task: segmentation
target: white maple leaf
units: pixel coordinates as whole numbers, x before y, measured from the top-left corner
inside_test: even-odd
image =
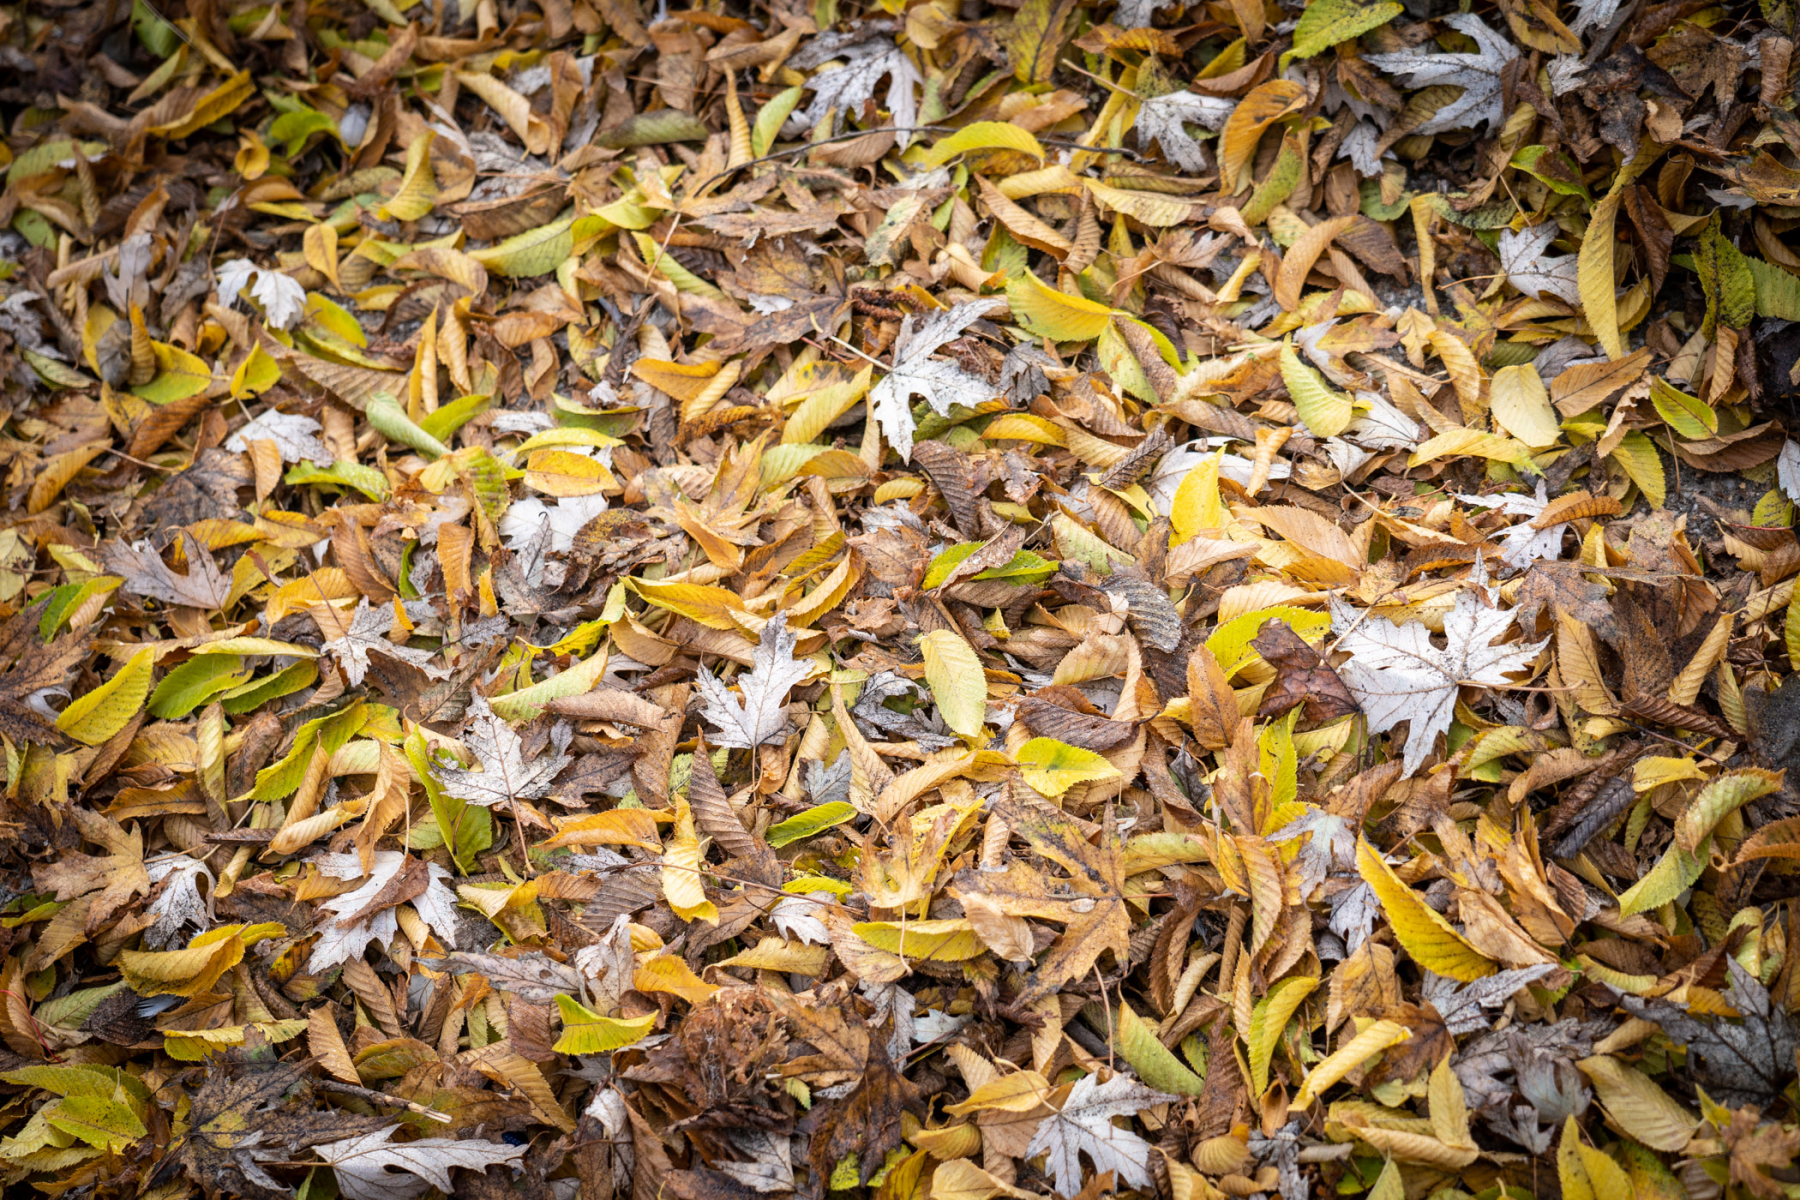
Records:
[[[536,496],[513,502],[501,518],[499,530],[508,548],[516,553],[522,552],[547,522],[549,532],[549,550],[563,552],[572,549],[575,538],[583,527],[608,508],[605,495],[596,494],[591,496],[563,497],[551,506]]]
[[[281,271],[261,270],[251,289],[251,297],[261,305],[270,324],[284,330],[291,328],[304,313],[306,305],[306,291],[300,283]]]
[[[1545,482],[1539,481],[1535,497],[1515,493],[1496,497],[1458,494],[1457,498],[1465,502],[1489,508],[1496,508],[1505,515],[1525,516],[1527,520],[1508,528],[1501,540],[1503,563],[1515,569],[1523,569],[1538,560],[1554,561],[1560,557],[1564,532],[1569,528],[1568,523],[1557,523],[1541,530],[1532,528],[1532,521],[1542,514],[1549,502]]]
[[[215,269],[218,292],[220,297],[228,306],[237,300],[243,289],[248,286],[259,270],[256,264],[246,259],[233,259],[218,265]]]
[[[445,789],[457,798],[486,807],[542,797],[548,793],[556,776],[573,760],[566,751],[573,733],[565,722],[553,726],[547,748],[526,762],[522,740],[506,720],[494,713],[486,698],[476,693],[467,709],[472,723],[461,739],[480,761],[480,768],[438,767],[438,775]]]
[[[1216,132],[1222,128],[1236,105],[1232,100],[1203,96],[1187,91],[1179,91],[1144,100],[1134,126],[1140,146],[1159,145],[1168,161],[1190,174],[1198,174],[1208,169],[1207,157],[1201,144],[1187,132],[1186,125],[1197,125]]]
[[[481,1173],[494,1164],[517,1164],[527,1148],[477,1139],[423,1138],[404,1143],[391,1142],[392,1135],[402,1127],[397,1124],[378,1131],[313,1147],[318,1156],[335,1170],[340,1193],[348,1200],[412,1200],[434,1186],[447,1194],[453,1193],[452,1167],[465,1167]]]
[[[1576,0],[1575,6],[1576,12],[1574,18],[1569,24],[1570,31],[1579,36],[1589,29],[1603,29],[1610,25],[1623,0]]]
[[[1359,611],[1337,596],[1330,598],[1334,630],[1339,636],[1337,648],[1352,655],[1337,671],[1366,713],[1372,733],[1385,731],[1404,721],[1410,723],[1403,759],[1403,777],[1410,777],[1426,759],[1438,734],[1448,731],[1461,684],[1508,687],[1506,673],[1523,670],[1548,641],[1497,646],[1491,643],[1514,625],[1515,613],[1486,605],[1483,572],[1478,571],[1477,585],[1458,593],[1453,611],[1444,620],[1446,647],[1434,646],[1430,629],[1417,621],[1400,625]]]
[[[146,911],[158,919],[143,935],[144,945],[154,949],[164,948],[177,939],[189,925],[203,931],[210,926],[213,913],[210,891],[215,882],[212,872],[204,862],[183,854],[147,864],[147,873],[151,883],[162,883],[162,889]],[[202,876],[208,881],[208,895],[203,897],[198,887]]]
[[[816,945],[830,944],[829,930],[816,914],[821,910],[821,901],[829,903],[832,898],[829,893],[815,892],[804,896],[794,895],[785,897],[771,910],[770,919],[775,928],[786,938]]]
[[[399,932],[396,906],[385,907],[371,916],[354,920],[395,878],[406,865],[407,854],[400,851],[376,851],[366,880],[353,891],[323,901],[320,906],[335,917],[319,925],[320,937],[309,958],[307,972],[316,974],[345,962],[362,957],[371,942],[386,947]],[[422,918],[448,944],[454,943],[457,925],[455,893],[446,885],[452,874],[443,867],[429,863],[427,891],[409,901]],[[342,880],[364,879],[360,855],[324,853],[309,859],[326,876]]]
[[[696,676],[703,699],[702,717],[717,731],[708,741],[716,747],[749,748],[785,737],[789,723],[785,707],[788,691],[811,674],[813,662],[793,658],[796,636],[788,627],[785,613],[777,613],[765,626],[753,658],[753,669],[739,679],[742,698],[735,696],[703,665]]]
[[[843,65],[818,72],[804,84],[813,91],[813,99],[808,107],[791,115],[782,136],[796,136],[815,127],[835,110],[833,124],[871,99],[884,76],[890,80],[884,101],[891,115],[898,145],[903,149],[909,144],[912,128],[917,125],[918,104],[914,88],[924,83],[924,76],[905,53],[886,36],[835,49],[834,57],[847,60]],[[803,60],[795,56],[789,65]]]
[[[948,415],[953,405],[973,407],[995,396],[995,387],[949,361],[931,359],[931,355],[973,323],[1004,304],[998,297],[964,303],[937,314],[915,328],[913,316],[906,317],[894,346],[895,365],[887,377],[873,387],[868,396],[869,411],[875,416],[890,444],[909,462],[915,427],[910,409],[913,395],[923,396],[937,414]]]
[[[1135,1133],[1112,1125],[1114,1117],[1129,1116],[1154,1105],[1173,1102],[1178,1098],[1158,1092],[1125,1075],[1117,1075],[1102,1085],[1096,1075],[1088,1075],[1075,1084],[1060,1111],[1042,1119],[1027,1149],[1026,1157],[1046,1156],[1046,1172],[1052,1176],[1057,1194],[1074,1198],[1091,1175],[1083,1171],[1080,1159],[1084,1152],[1093,1163],[1093,1174],[1114,1172],[1119,1183],[1142,1189],[1151,1185],[1150,1160],[1155,1151],[1151,1144]]]
[[[1777,460],[1779,489],[1791,501],[1800,503],[1800,444],[1788,439],[1784,444]]]
[[[1352,886],[1333,895],[1329,929],[1345,941],[1346,953],[1354,953],[1369,936],[1380,913],[1379,902],[1371,886],[1359,878]]]
[[[1481,1013],[1481,1008],[1498,1008],[1520,989],[1556,969],[1554,964],[1544,963],[1500,972],[1464,985],[1426,969],[1422,989],[1424,996],[1432,1002],[1451,1034],[1458,1035],[1488,1028],[1491,1022]]]
[[[271,409],[256,417],[231,436],[226,443],[226,448],[240,454],[248,449],[247,442],[259,440],[274,442],[283,462],[293,463],[307,461],[323,464],[331,462],[334,456],[318,436],[322,429],[321,423],[308,415],[286,413]]]
[[[131,305],[148,306],[151,294],[149,276],[153,260],[153,238],[149,232],[133,234],[121,243],[113,262],[102,267],[102,279],[109,297],[115,307],[127,313]]]
[[[1155,14],[1158,10],[1169,6],[1172,0],[1121,0],[1114,14],[1114,23],[1124,29],[1132,29],[1148,27],[1152,24]]]
[[[1505,116],[1502,100],[1501,75],[1507,64],[1519,56],[1517,47],[1485,24],[1480,17],[1468,12],[1446,16],[1443,23],[1475,40],[1478,53],[1432,53],[1418,47],[1400,52],[1364,55],[1365,61],[1382,71],[1396,76],[1396,81],[1411,89],[1441,84],[1463,88],[1463,95],[1441,108],[1412,132],[1423,134],[1470,128],[1486,121],[1492,133]]]
[[[1340,145],[1337,157],[1350,161],[1357,173],[1364,178],[1373,178],[1382,174],[1381,130],[1369,120],[1359,119]]]
[[[1304,813],[1268,837],[1268,841],[1278,843],[1306,837],[1294,861],[1301,879],[1300,899],[1307,899],[1333,870],[1354,870],[1357,834],[1349,819],[1310,804]]]
[[[1544,222],[1521,231],[1501,230],[1497,252],[1508,281],[1523,294],[1539,299],[1555,297],[1579,307],[1578,260],[1576,255],[1546,255],[1549,246],[1561,232],[1555,222]]]
[[[306,292],[301,284],[284,273],[270,268],[260,267],[246,259],[235,259],[220,265],[216,270],[219,294],[229,306],[248,285],[251,298],[261,306],[269,323],[278,329],[289,329],[305,312]]]
[[[325,641],[321,647],[335,657],[348,683],[354,686],[362,684],[369,666],[369,654],[376,653],[411,664],[433,679],[448,678],[449,669],[432,662],[435,652],[396,644],[384,636],[393,626],[396,616],[389,605],[374,607],[365,596],[360,602],[342,636]]]

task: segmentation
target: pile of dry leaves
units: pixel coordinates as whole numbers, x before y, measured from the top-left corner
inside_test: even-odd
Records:
[[[0,1179],[10,1195],[676,1200],[1323,1197],[1796,1198],[1800,790],[1783,774],[1800,744],[1800,415],[1800,11],[1791,0],[875,0],[710,0],[679,12],[633,0],[42,0],[0,9],[0,448],[7,512],[0,534]]]

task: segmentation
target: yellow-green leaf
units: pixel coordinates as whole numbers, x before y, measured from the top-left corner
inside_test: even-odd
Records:
[[[1111,325],[1113,309],[1081,296],[1071,295],[1051,288],[1027,270],[1022,277],[1010,280],[1007,285],[1007,295],[1013,317],[1031,333],[1061,342],[1085,341],[1097,338]]]
[[[975,958],[987,951],[967,918],[902,922],[869,922],[854,924],[853,931],[871,946],[909,959],[954,962]]]
[[[1185,1065],[1158,1039],[1156,1028],[1137,1015],[1130,1005],[1120,1002],[1114,1044],[1117,1051],[1145,1083],[1161,1092],[1180,1095],[1200,1095],[1204,1090],[1203,1080]]]
[[[1363,879],[1371,886],[1401,945],[1423,967],[1464,983],[1496,973],[1497,964],[1479,951],[1396,875],[1368,840],[1358,838],[1357,867]]]
[[[1666,378],[1659,376],[1651,379],[1651,400],[1657,411],[1673,430],[1686,438],[1699,439],[1711,437],[1718,432],[1718,416],[1714,409],[1699,398],[1687,394],[1674,387]]]
[[[580,1055],[606,1053],[637,1043],[654,1028],[657,1018],[656,1012],[632,1018],[605,1017],[588,1009],[569,995],[557,995],[556,1002],[563,1021],[563,1033],[552,1049],[557,1054]]]
[[[408,148],[405,171],[395,195],[376,214],[384,220],[401,221],[415,221],[428,214],[433,208],[438,189],[435,175],[431,167],[429,150],[436,135],[432,130],[426,130],[422,136],[414,139]]]
[[[1529,363],[1503,367],[1494,373],[1490,385],[1490,411],[1494,420],[1502,429],[1530,447],[1541,448],[1552,446],[1561,435],[1560,420],[1550,402],[1547,390],[1535,366]]]
[[[1249,1063],[1254,1094],[1259,1097],[1268,1087],[1270,1068],[1274,1052],[1289,1021],[1300,1005],[1317,987],[1318,978],[1309,976],[1296,976],[1281,980],[1272,988],[1267,996],[1255,1006],[1245,1038],[1249,1051]]]
[[[994,150],[1010,150],[1030,155],[1041,160],[1046,157],[1043,147],[1030,132],[1010,122],[996,121],[978,121],[944,138],[926,152],[926,160],[929,166],[940,166],[956,156],[973,151]]]
[[[1283,382],[1307,429],[1316,437],[1327,438],[1338,436],[1350,423],[1355,413],[1349,397],[1330,388],[1314,369],[1300,360],[1290,344],[1284,344],[1280,352],[1279,364]]]
[[[1662,508],[1666,499],[1667,491],[1666,475],[1660,455],[1654,443],[1642,431],[1633,431],[1626,434],[1609,458],[1618,463],[1632,481],[1637,484],[1648,502],[1655,508]]]
[[[1615,287],[1614,256],[1615,223],[1622,193],[1611,192],[1593,207],[1578,257],[1578,287],[1584,314],[1600,345],[1610,359],[1617,360],[1625,355],[1620,333]]]
[[[99,745],[119,732],[142,707],[149,692],[155,657],[154,647],[145,647],[139,651],[108,680],[71,702],[57,718],[56,727],[70,737],[87,745]]]
[[[854,806],[844,801],[833,801],[809,809],[772,826],[767,830],[766,839],[771,847],[778,848],[815,835],[854,818],[858,814]]]
[[[1033,789],[1047,796],[1059,796],[1078,783],[1117,777],[1120,772],[1103,756],[1093,751],[1072,746],[1049,737],[1035,737],[1023,744],[1015,756],[1024,779]]]
[[[947,726],[960,735],[972,738],[982,731],[986,718],[987,682],[985,672],[974,650],[964,638],[948,629],[938,629],[922,636],[918,642],[924,658],[925,678]]]

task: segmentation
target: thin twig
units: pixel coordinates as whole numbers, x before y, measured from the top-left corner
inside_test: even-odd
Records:
[[[455,1119],[450,1115],[406,1099],[371,1089],[346,1083],[333,1079],[317,1080],[315,1085],[326,1091],[358,1097],[373,1103],[402,1107],[411,1112],[437,1122],[447,1124]]]

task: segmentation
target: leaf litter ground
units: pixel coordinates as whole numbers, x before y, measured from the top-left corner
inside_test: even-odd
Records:
[[[106,1196],[706,1198],[1301,1197],[1796,1196],[1799,797],[1785,775],[1800,740],[1800,443],[1789,438],[1800,375],[1800,155],[1793,5],[1336,1],[707,4],[678,11],[621,0],[76,5],[6,7],[0,351],[8,516],[0,533],[0,743],[7,757],[0,878],[0,1174],[10,1190]]]

